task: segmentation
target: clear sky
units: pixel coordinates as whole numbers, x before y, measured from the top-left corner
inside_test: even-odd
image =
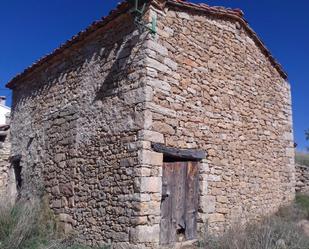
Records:
[[[106,15],[119,1],[111,0],[12,0],[0,0],[0,94],[8,97],[8,104],[10,105],[11,92],[4,89],[5,83],[39,58],[48,53],[75,34],[86,27],[92,22]],[[275,57],[289,74],[289,80],[292,87],[295,139],[300,150],[309,144],[305,141],[304,130],[309,128],[309,30],[309,0],[198,0],[190,0],[194,2],[202,2],[211,5],[240,8],[245,12],[245,16],[251,26],[259,35]]]

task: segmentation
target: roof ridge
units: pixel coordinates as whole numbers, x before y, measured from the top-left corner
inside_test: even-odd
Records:
[[[201,8],[209,10],[221,11],[228,12],[235,14],[241,17],[245,16],[244,15],[244,13],[241,9],[237,8],[230,8],[222,6],[211,6],[205,3],[195,3],[189,2],[186,0],[165,0],[168,2],[172,2],[181,4],[189,6]]]
[[[45,62],[50,60],[57,55],[62,53],[62,51],[74,44],[80,41],[89,35],[105,25],[118,16],[126,12],[130,9],[130,5],[129,0],[125,0],[120,2],[115,9],[111,10],[107,16],[101,18],[101,20],[95,21],[86,28],[73,36],[51,52],[43,56],[28,67],[23,71],[11,79],[5,86],[12,89],[14,87],[14,83],[32,72],[41,66]],[[252,35],[254,39],[265,54],[270,60],[272,64],[277,70],[284,79],[286,79],[287,75],[280,64],[277,61],[271,54],[262,41],[258,36],[251,28],[248,23],[244,18],[244,14],[242,10],[238,9],[234,9],[218,6],[209,6],[208,4],[202,3],[198,4],[190,2],[186,0],[159,0],[165,4],[170,4],[181,7],[184,7],[219,15],[224,15],[229,16],[241,22],[248,32]],[[152,2],[155,0],[148,0]]]
[[[236,20],[240,22],[249,34],[252,35],[253,40],[255,41],[257,45],[262,51],[265,55],[270,61],[271,63],[283,78],[287,80],[288,76],[281,65],[272,55],[270,51],[255,31],[249,26],[248,21],[244,18],[244,14],[242,10],[238,9],[234,9],[223,7],[214,6],[210,6],[206,4],[197,4],[189,2],[186,2],[186,0],[166,0],[168,4],[174,5],[180,7],[190,8],[199,11],[203,11],[216,15],[222,15],[227,16]]]

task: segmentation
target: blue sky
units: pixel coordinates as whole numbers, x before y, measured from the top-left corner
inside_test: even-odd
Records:
[[[4,86],[12,77],[44,55],[50,52],[59,45],[94,21],[106,15],[120,1],[109,0],[4,0],[0,0],[0,94],[8,97],[10,106],[11,93]],[[309,0],[257,0],[253,1],[243,0],[192,0],[192,2],[202,2],[211,5],[241,8],[245,13],[245,17],[267,46],[289,74],[289,78],[292,88],[295,141],[298,143],[299,151],[309,144],[305,141],[304,130],[309,128],[309,19],[308,11],[309,7]]]

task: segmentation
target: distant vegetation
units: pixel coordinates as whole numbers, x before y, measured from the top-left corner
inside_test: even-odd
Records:
[[[309,153],[301,152],[296,152],[295,158],[295,162],[302,165],[307,166],[309,167]]]

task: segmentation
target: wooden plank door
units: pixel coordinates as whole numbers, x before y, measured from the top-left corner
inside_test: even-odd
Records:
[[[162,245],[164,245],[169,244],[172,240],[174,236],[174,232],[172,228],[172,221],[171,217],[172,209],[172,203],[171,194],[173,190],[173,175],[174,169],[173,165],[169,165],[165,164],[163,165],[162,180],[162,190],[161,211],[160,233],[160,240]]]
[[[196,238],[196,218],[198,206],[198,162],[166,162],[163,166],[162,196],[161,207],[160,239],[161,245],[166,245],[173,244],[178,241],[189,240]]]
[[[196,162],[188,162],[187,167],[186,188],[185,217],[186,221],[186,225],[185,234],[186,240],[191,240],[196,238],[197,236],[197,218],[199,194],[198,169],[198,163]]]

